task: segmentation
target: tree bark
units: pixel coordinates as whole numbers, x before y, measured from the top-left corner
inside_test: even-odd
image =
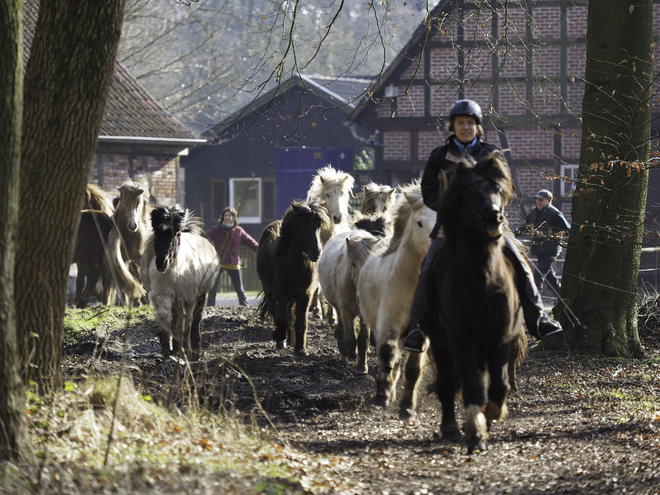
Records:
[[[580,165],[572,212],[573,218],[562,282],[562,296],[568,300],[570,311],[566,310],[561,302],[555,308],[565,326],[570,345],[582,353],[629,357],[643,355],[637,327],[638,273],[648,180],[647,166],[650,154],[653,1],[645,0],[633,4],[612,0],[600,0],[589,2],[588,16],[587,52]]]
[[[28,437],[25,404],[25,389],[21,379],[18,355],[17,328],[14,298],[14,265],[16,254],[16,241],[18,225],[20,149],[23,101],[22,96],[23,65],[22,60],[22,1],[0,0],[0,117],[0,461],[11,460],[27,460],[32,456]]]
[[[33,43],[26,71],[23,137],[22,145],[20,209],[22,221],[19,234],[15,276],[19,337],[19,343],[27,376],[47,390],[60,382],[61,343],[66,294],[66,282],[71,261],[74,237],[79,221],[84,192],[90,170],[112,77],[126,0],[42,0]]]

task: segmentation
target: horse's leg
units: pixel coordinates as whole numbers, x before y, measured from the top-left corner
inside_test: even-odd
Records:
[[[82,308],[86,307],[87,303],[94,293],[97,284],[100,277],[100,272],[97,267],[93,264],[88,264],[85,274],[84,281],[85,279],[85,286],[83,290],[77,305],[78,308]]]
[[[398,380],[400,372],[400,351],[397,343],[397,339],[393,338],[386,339],[381,343],[379,342],[377,353],[379,361],[379,374],[377,382],[377,391],[374,403],[376,406],[385,407],[389,406],[391,402],[395,400],[396,396],[396,384]]]
[[[205,301],[206,294],[202,294],[197,300],[193,312],[193,317],[190,330],[190,342],[193,358],[193,360],[198,360],[201,347],[201,323]]]
[[[168,357],[173,352],[171,327],[172,321],[172,310],[171,299],[164,297],[156,296],[153,302],[156,309],[156,314],[155,318],[160,330],[158,333],[161,345],[161,352],[164,358]]]
[[[488,390],[488,401],[485,413],[488,428],[492,421],[500,421],[506,418],[508,413],[506,405],[506,398],[509,390],[508,373],[509,353],[510,355],[511,345],[504,345],[492,350],[487,359],[490,379],[490,384]]]
[[[274,320],[275,324],[275,329],[273,332],[273,338],[275,341],[278,349],[282,349],[286,347],[287,332],[289,319],[289,307],[288,301],[276,296]]]
[[[172,341],[172,351],[175,355],[182,351],[182,347],[183,343],[182,340],[184,336],[181,329],[181,324],[183,316],[177,303],[172,306],[171,324],[170,325]]]
[[[408,352],[404,373],[405,379],[405,385],[403,395],[400,406],[400,419],[408,419],[414,416],[417,405],[417,397],[418,387],[426,359],[426,353],[414,352]]]
[[[337,327],[336,325],[335,329],[334,334],[340,354],[343,356],[347,356],[347,351],[346,346],[344,340],[344,327],[341,315],[338,319]]]
[[[465,430],[468,447],[468,454],[478,451],[483,451],[486,449],[487,427],[487,421],[482,409],[486,402],[486,393],[484,385],[484,374],[476,361],[477,349],[466,348],[461,350],[460,355],[456,357],[460,367],[463,380],[463,398],[466,411],[466,426]]]
[[[340,308],[340,321],[342,322],[343,330],[343,335],[341,335],[346,353],[345,356],[350,360],[355,360],[356,356],[356,348],[357,344],[354,323],[355,318],[351,311],[344,308]]]
[[[456,420],[455,405],[455,400],[457,393],[460,388],[460,382],[455,372],[453,355],[445,345],[431,333],[431,348],[436,366],[436,378],[435,389],[442,408],[441,432],[442,438],[452,441],[458,440],[461,436],[460,429]]]
[[[306,344],[308,321],[308,312],[310,304],[310,298],[307,294],[295,300],[295,320],[294,324],[295,332],[295,353],[299,355],[307,355],[308,353]]]
[[[86,275],[86,271],[83,266],[83,262],[78,262],[80,263],[76,263],[77,267],[76,286],[76,290],[72,302],[72,304],[79,308],[83,308],[86,306],[86,302],[83,304],[81,304],[81,300],[83,292],[85,287]]]
[[[357,363],[356,367],[357,371],[366,374],[368,371],[367,356],[370,337],[370,330],[361,316],[358,316],[359,332],[357,343],[358,350]]]

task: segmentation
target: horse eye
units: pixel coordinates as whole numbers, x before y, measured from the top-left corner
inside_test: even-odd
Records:
[[[419,227],[422,227],[423,226],[421,221],[418,221],[417,223]]]

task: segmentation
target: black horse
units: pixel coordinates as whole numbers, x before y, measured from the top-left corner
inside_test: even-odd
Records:
[[[436,310],[434,321],[429,324],[431,347],[437,368],[436,390],[442,406],[441,432],[444,437],[455,439],[461,436],[453,408],[456,395],[461,388],[467,417],[465,431],[469,453],[485,449],[488,429],[492,421],[502,420],[507,415],[506,400],[509,391],[508,362],[523,333],[521,308],[513,265],[503,252],[505,233],[508,227],[504,211],[513,191],[509,167],[499,151],[475,164],[459,164],[455,178],[444,192],[439,212],[445,234],[445,243],[429,279],[427,296]]]
[[[261,317],[272,316],[276,324],[273,336],[278,348],[284,348],[288,339],[290,346],[293,342],[296,354],[307,354],[306,341],[308,314],[311,298],[318,285],[318,277],[316,265],[321,252],[320,229],[330,224],[330,220],[327,211],[320,202],[313,200],[308,202],[294,201],[281,220],[269,224],[261,235],[257,257],[257,270],[263,289],[263,297],[260,305]]]

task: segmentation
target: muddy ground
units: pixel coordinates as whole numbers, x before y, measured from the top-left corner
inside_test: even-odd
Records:
[[[468,456],[464,444],[444,441],[439,437],[440,407],[432,393],[424,390],[416,419],[401,421],[396,404],[387,411],[373,406],[377,364],[371,348],[368,375],[360,374],[338,353],[330,325],[318,319],[311,319],[308,340],[309,357],[294,357],[292,349],[277,350],[271,338],[272,325],[259,322],[256,308],[207,307],[204,322],[202,359],[193,365],[196,387],[173,387],[175,373],[185,375],[173,360],[161,361],[153,322],[143,321],[130,328],[126,361],[137,385],[156,399],[183,407],[195,400],[204,408],[243,414],[247,421],[266,424],[266,416],[289,443],[310,453],[322,453],[333,460],[333,472],[341,471],[342,481],[328,492],[353,494],[502,493],[660,493],[660,331],[656,328],[643,329],[641,336],[650,359],[633,361],[582,358],[567,351],[549,352],[532,346],[529,357],[519,372],[519,391],[509,399],[509,419],[492,427],[486,452]],[[82,341],[65,349],[64,365],[67,375],[86,373],[117,373],[122,360],[124,330],[97,330]],[[427,390],[434,370],[427,369]],[[464,415],[459,402],[459,424]]]

